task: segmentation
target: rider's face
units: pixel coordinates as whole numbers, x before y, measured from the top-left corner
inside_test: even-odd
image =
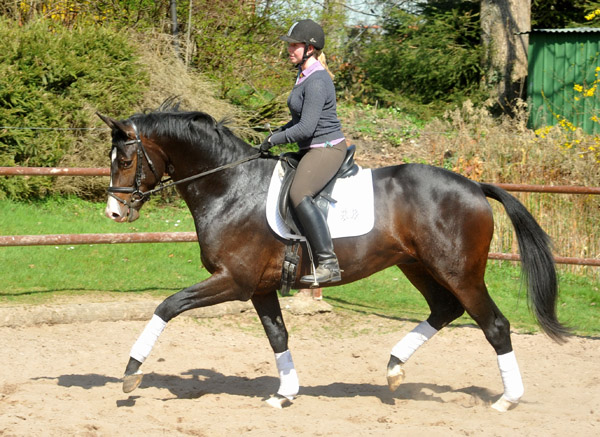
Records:
[[[302,60],[304,53],[304,47],[305,47],[304,43],[289,43],[288,46],[289,61],[295,65],[299,64]],[[308,51],[307,49],[309,55],[313,51],[313,47],[309,46]]]

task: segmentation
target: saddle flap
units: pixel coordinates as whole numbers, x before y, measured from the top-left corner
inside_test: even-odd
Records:
[[[294,218],[293,215],[289,200],[290,188],[296,172],[296,167],[284,167],[285,171],[282,182],[277,204],[279,215],[292,231],[298,235],[301,234]]]

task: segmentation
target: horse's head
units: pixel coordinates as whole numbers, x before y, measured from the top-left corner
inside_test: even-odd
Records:
[[[165,169],[165,163],[155,145],[147,138],[140,135],[135,124],[131,120],[121,122],[100,114],[96,114],[112,129],[112,145],[110,154],[111,164],[111,181],[108,190],[109,195],[105,215],[109,218],[118,222],[135,221],[139,216],[139,211],[148,197],[148,191],[155,187],[160,181]]]

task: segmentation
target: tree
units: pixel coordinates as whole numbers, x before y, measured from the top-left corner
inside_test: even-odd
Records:
[[[505,111],[510,111],[510,107],[516,98],[525,98],[526,91],[528,39],[527,32],[534,28],[559,28],[579,26],[586,24],[585,13],[594,9],[599,3],[583,0],[481,0],[481,15],[482,39],[486,53],[485,69],[486,69],[485,83],[492,91],[492,96],[496,99],[498,107]]]
[[[344,24],[346,16],[346,11],[343,0],[324,0],[323,5],[323,10],[321,16],[320,23],[325,31],[326,39],[326,51],[331,52],[328,49],[340,47],[345,33]]]
[[[400,98],[442,108],[445,102],[459,102],[467,98],[477,99],[481,77],[481,54],[479,13],[479,4],[475,1],[437,0],[421,5],[413,4],[411,8],[399,8],[395,4],[386,7],[384,11],[383,30],[381,37],[374,38],[365,48],[360,65],[366,73],[374,97],[380,102],[397,105]]]
[[[485,79],[485,84],[490,88],[492,97],[496,99],[496,107],[503,112],[510,112],[510,108],[517,98],[524,98],[526,90],[528,41],[527,33],[531,28],[531,0],[481,0],[481,20],[482,40],[485,50],[484,68],[486,72]]]

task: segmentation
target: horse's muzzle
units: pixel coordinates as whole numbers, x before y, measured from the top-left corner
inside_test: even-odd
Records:
[[[120,223],[125,222],[133,222],[139,218],[139,212],[135,204],[139,202],[128,203],[118,201],[114,196],[109,196],[106,207],[105,212],[105,216],[110,219]],[[141,208],[141,202],[140,205]]]

